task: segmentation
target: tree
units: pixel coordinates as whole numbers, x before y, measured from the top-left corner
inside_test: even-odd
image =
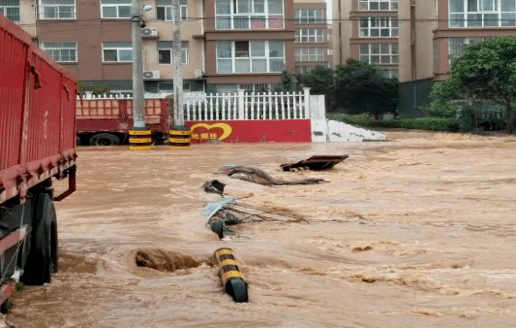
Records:
[[[507,130],[512,134],[514,129],[515,111],[513,107],[513,101],[516,97],[516,37],[492,37],[469,46],[463,50],[462,56],[452,61],[450,72],[452,76],[450,80],[433,85],[431,96],[443,99],[458,99],[474,101],[489,101],[504,105],[507,112]]]
[[[382,70],[374,65],[351,59],[348,59],[345,65],[338,66],[336,70],[336,87],[337,97],[336,101],[351,113],[367,113],[373,115],[378,119],[382,114],[391,112],[395,113],[397,109],[399,101],[398,86],[398,81],[394,79],[389,79],[384,76]]]
[[[302,86],[311,87],[311,94],[324,94],[325,98],[326,106],[329,112],[333,112],[336,106],[335,101],[335,89],[334,72],[332,69],[325,67],[315,67],[310,73],[306,74],[296,74],[295,77],[298,86]]]
[[[325,67],[317,67],[308,74],[296,74],[294,78],[287,76],[283,78],[283,83],[286,88],[294,83],[298,86],[303,86],[310,87],[313,94],[324,94],[326,99],[326,104],[328,112],[345,111],[352,113],[367,113],[373,115],[378,118],[381,114],[391,112],[395,113],[398,105],[398,84],[397,80],[385,78],[381,70],[374,65],[355,60],[349,59],[345,65],[338,66],[335,70]]]

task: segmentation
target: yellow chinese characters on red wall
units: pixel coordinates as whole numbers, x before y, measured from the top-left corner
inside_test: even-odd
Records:
[[[193,140],[205,141],[214,139],[219,140],[223,140],[227,138],[231,135],[233,129],[229,124],[223,123],[208,124],[204,123],[196,123],[191,128],[192,133],[191,137]]]

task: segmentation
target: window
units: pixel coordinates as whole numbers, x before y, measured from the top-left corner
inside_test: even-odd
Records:
[[[258,29],[280,29],[284,28],[283,20],[284,18],[284,5],[283,0],[215,0],[216,29],[221,30],[235,30]]]
[[[398,0],[359,0],[359,10],[369,10],[373,11],[374,10],[378,11],[379,10],[383,11],[398,10]]]
[[[327,54],[328,56],[332,56],[333,54],[333,49],[329,48],[328,47]]]
[[[107,42],[103,44],[103,62],[132,62],[132,42]]]
[[[101,6],[102,18],[114,18],[112,19],[121,18],[131,18],[131,0],[101,0]]]
[[[0,12],[12,21],[15,22],[19,22],[20,20],[20,7],[19,0],[0,0]]]
[[[327,36],[327,40],[332,40],[333,38],[333,34],[332,33],[328,33]]]
[[[386,69],[382,72],[384,77],[390,79],[398,79],[399,70],[397,69]]]
[[[296,58],[296,61],[301,62],[309,62],[324,61],[324,49],[322,48],[296,48],[295,54]]]
[[[381,17],[371,17],[367,18],[360,18],[360,37],[398,37],[398,22],[397,18]]]
[[[77,62],[77,43],[73,42],[58,42],[60,43],[52,42],[41,42],[40,46],[55,62],[68,63],[73,63]]]
[[[243,89],[246,94],[250,94],[254,93],[259,94],[264,93],[281,91],[283,86],[280,84],[238,84],[238,89]]]
[[[39,0],[39,19],[59,20],[60,19],[76,19],[76,15],[75,0]]]
[[[449,38],[449,55],[450,63],[455,59],[460,57],[462,55],[463,49],[472,44],[475,43],[485,40],[485,38]]]
[[[296,29],[295,34],[295,42],[298,43],[313,43],[324,42],[323,33],[323,29],[321,28],[304,28],[300,29]]]
[[[217,72],[222,74],[241,73],[277,73],[282,72],[285,66],[284,44],[283,41],[221,41],[217,43]]]
[[[312,72],[315,67],[316,66],[296,66],[295,69],[296,73],[301,74],[308,74]]]
[[[398,44],[361,44],[359,50],[360,56],[360,60],[366,62],[366,63],[382,65],[387,64],[398,64]]]
[[[172,0],[156,0],[157,19],[161,21],[173,21],[172,12]],[[187,0],[179,0],[180,21],[188,21],[188,15]]]
[[[516,26],[516,0],[449,0],[449,27],[456,27],[512,27]]]
[[[173,41],[158,41],[158,52],[159,58],[158,60],[159,64],[173,64],[173,52],[172,54],[173,46]],[[189,41],[181,41],[181,48],[182,64],[188,64],[188,53]]]
[[[295,10],[294,16],[296,24],[322,24],[324,23],[323,16],[323,10],[313,9],[302,9],[300,10]]]

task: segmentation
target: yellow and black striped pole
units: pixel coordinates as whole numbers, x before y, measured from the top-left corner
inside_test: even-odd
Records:
[[[213,232],[217,234],[220,239],[221,239],[225,236],[223,234],[224,226],[219,216],[215,215],[211,217],[208,222]]]
[[[248,302],[247,284],[244,280],[243,274],[241,272],[236,261],[232,250],[228,248],[220,248],[214,252],[215,259],[219,267],[219,272],[221,280],[226,292],[231,295],[236,303]]]
[[[145,130],[137,130],[133,128],[134,129],[129,131],[129,138],[130,150],[149,150],[151,149],[152,141],[152,135],[151,130],[143,129]]]
[[[187,149],[190,147],[191,135],[191,130],[189,127],[179,126],[174,126],[169,132],[169,136],[168,141],[169,149]]]

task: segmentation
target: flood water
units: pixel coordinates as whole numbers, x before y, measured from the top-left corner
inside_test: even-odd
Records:
[[[78,192],[56,205],[59,226],[60,270],[50,285],[30,288],[14,296],[15,306],[6,318],[19,327],[411,327],[516,327],[516,138],[450,134],[390,132],[388,142],[354,142],[307,144],[268,143],[262,144],[217,144],[195,145],[189,150],[168,150],[164,145],[149,151],[129,151],[127,147],[81,147],[78,152]],[[223,181],[230,193],[250,196],[240,201],[262,207],[292,211],[302,215],[307,221],[293,222],[265,221],[238,225],[229,239],[222,241],[206,226],[206,219],[201,214],[203,205],[220,197],[200,190],[201,184],[212,179]],[[224,292],[212,260],[213,251],[221,247],[233,248],[249,286],[249,303],[237,304]],[[330,182],[318,185],[268,187],[213,174],[224,163],[259,167],[278,179],[323,178]],[[344,155],[351,156],[328,172],[282,173],[279,164],[303,159],[312,155]],[[158,270],[136,266],[136,253],[143,253],[162,266]]]

